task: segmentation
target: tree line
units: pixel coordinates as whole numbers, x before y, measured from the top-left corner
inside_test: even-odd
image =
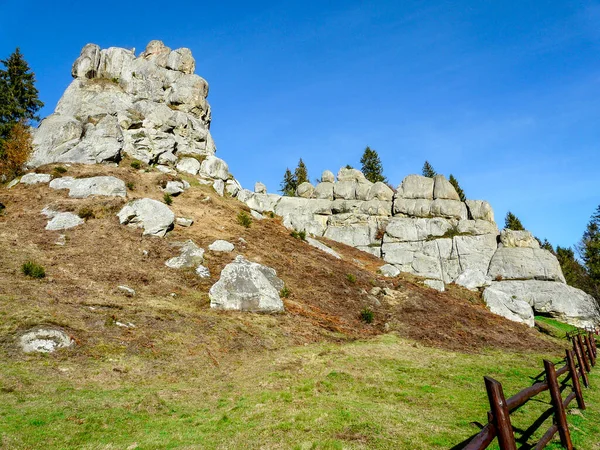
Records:
[[[18,47],[8,58],[0,61],[3,67],[0,68],[0,180],[12,178],[19,175],[32,150],[31,143],[31,135],[29,127],[31,121],[39,121],[38,112],[43,106],[38,96],[38,91],[35,85],[35,76]]]

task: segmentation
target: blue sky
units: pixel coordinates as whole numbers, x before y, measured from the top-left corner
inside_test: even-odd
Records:
[[[208,80],[213,117],[212,131],[219,153],[245,187],[251,188],[258,179],[276,192],[286,167],[293,169],[302,156],[313,180],[325,169],[336,171],[347,163],[356,167],[366,144],[379,151],[387,178],[396,186],[406,174],[419,173],[426,158],[440,174],[455,174],[469,198],[490,200],[500,224],[509,209],[538,237],[547,238],[555,245],[569,246],[578,241],[600,198],[600,1],[439,1],[191,2],[100,2],[30,1],[26,3],[0,0],[1,23],[0,28],[0,58],[6,57],[19,45],[36,74],[41,97],[46,104],[42,116],[50,114],[70,80],[70,67],[85,43],[93,42],[103,46],[135,47],[139,53],[151,39],[162,39],[170,48],[191,47],[197,63],[196,72]]]

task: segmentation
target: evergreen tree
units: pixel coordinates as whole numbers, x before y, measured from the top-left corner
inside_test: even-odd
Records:
[[[347,169],[354,169],[352,168],[354,167],[349,164],[348,164],[344,167]]]
[[[578,251],[590,280],[593,285],[596,297],[600,294],[600,204],[596,210],[587,226],[582,238],[578,246]]]
[[[518,218],[511,212],[509,211],[506,216],[505,221],[505,228],[508,229],[516,231],[520,231],[525,230],[525,229]]]
[[[567,284],[582,290],[592,295],[596,294],[593,288],[593,284],[585,269],[575,257],[573,249],[569,248],[563,248],[559,246],[556,249],[556,256],[560,264],[561,268],[566,280]]]
[[[422,169],[422,175],[426,177],[433,178],[436,174],[436,172],[428,161],[425,161],[425,162]]]
[[[552,245],[547,239],[545,239],[542,241],[538,239],[541,248],[551,252],[551,253],[556,254]]]
[[[294,196],[297,185],[297,181],[293,173],[287,167],[283,179],[280,185],[280,192],[285,196]]]
[[[373,183],[378,182],[386,182],[386,179],[383,175],[383,167],[377,152],[373,150],[367,145],[360,161],[362,165],[362,171],[366,178]]]
[[[14,125],[22,121],[39,120],[37,113],[43,105],[38,96],[38,91],[35,86],[35,76],[20,52],[19,47],[5,60],[0,60],[6,69],[0,69],[0,139],[6,139]]]
[[[462,202],[466,201],[466,196],[455,177],[451,174],[450,174],[449,178],[449,182],[452,184],[456,191],[459,196],[459,197]]]
[[[308,182],[309,180],[308,172],[306,167],[301,157],[300,159],[297,167],[295,170],[294,175],[296,184],[294,188],[294,189],[298,186],[304,182]]]

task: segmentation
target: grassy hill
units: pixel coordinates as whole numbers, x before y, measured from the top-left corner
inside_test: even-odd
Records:
[[[419,279],[406,275],[390,280],[376,273],[383,261],[342,244],[322,240],[344,256],[340,261],[292,236],[277,217],[253,221],[248,229],[235,219],[247,207],[234,199],[222,198],[190,177],[191,188],[174,199],[171,209],[178,215],[196,220],[190,228],[177,227],[164,238],[141,236],[141,231],[120,225],[116,216],[125,199],[71,199],[46,185],[17,186],[0,194],[6,209],[0,220],[0,384],[0,448],[83,448],[88,449],[143,448],[336,448],[450,448],[479,431],[471,422],[486,419],[487,403],[482,377],[489,374],[503,383],[508,395],[528,385],[541,370],[543,358],[561,359],[568,342],[489,313],[477,294],[452,285],[445,294],[429,289]],[[274,268],[289,290],[284,314],[268,315],[214,311],[209,308],[208,289],[219,278],[220,270],[238,254]],[[153,170],[137,171],[124,162],[120,167],[71,165],[64,176],[115,175],[128,183],[128,198],[146,197],[163,200],[159,185],[172,177]],[[211,277],[203,281],[191,270],[172,270],[163,263],[179,251],[171,244],[189,239],[206,249],[215,239],[226,239],[237,246],[232,254],[205,253]],[[24,354],[16,349],[15,338],[37,325],[54,325],[68,331],[78,345],[49,355]],[[600,398],[597,388],[585,391],[588,410],[569,418],[578,447],[594,449],[600,439]],[[60,232],[46,231],[41,209],[49,205],[62,211],[75,211],[87,217],[86,224],[65,232],[66,245],[56,245]],[[28,259],[44,266],[47,276],[40,280],[26,278],[20,268]],[[515,423],[530,424],[542,403],[522,408],[515,416]],[[365,307],[374,312],[372,324],[360,319]],[[116,286],[129,285],[137,294],[128,298]],[[372,287],[386,288],[387,295],[370,296]],[[41,170],[57,175],[53,166]],[[600,381],[593,373],[592,387]]]

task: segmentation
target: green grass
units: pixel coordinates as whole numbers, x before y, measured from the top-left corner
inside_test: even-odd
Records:
[[[556,320],[548,317],[542,316],[535,316],[536,326],[543,332],[552,336],[559,338],[566,338],[566,333],[571,332],[577,330],[577,328],[573,326]]]
[[[46,275],[44,267],[32,261],[27,261],[21,266],[21,270],[24,275],[34,279],[38,279],[45,278]]]
[[[373,340],[343,344],[315,344],[249,355],[237,355],[214,366],[207,357],[193,357],[189,354],[175,355],[173,364],[164,364],[150,354],[113,353],[87,358],[66,353],[47,356],[29,356],[22,360],[0,356],[0,440],[6,448],[127,448],[135,443],[142,449],[186,448],[397,449],[448,449],[479,431],[471,422],[485,422],[488,406],[483,381],[483,375],[489,375],[502,382],[507,396],[527,386],[541,370],[543,357],[557,359],[555,355],[511,353],[493,351],[472,355],[433,349],[386,334]],[[578,449],[595,449],[600,439],[600,370],[596,369],[590,379],[593,388],[584,391],[588,409],[579,416],[569,415],[573,439]],[[526,428],[548,405],[549,397],[541,395],[511,416],[515,427]]]

